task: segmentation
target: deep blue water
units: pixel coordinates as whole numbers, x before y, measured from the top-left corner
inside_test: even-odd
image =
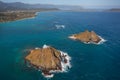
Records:
[[[118,12],[40,12],[37,16],[36,18],[22,20],[4,23],[0,23],[0,80],[47,80],[40,74],[42,73],[32,68],[28,68],[24,62],[24,58],[27,53],[26,50],[37,47],[41,47],[45,44],[50,45],[58,49],[68,53],[71,57],[72,59],[71,61],[72,67],[67,73],[63,73],[55,74],[55,76],[50,80],[120,80],[120,13]],[[80,32],[84,31],[85,30],[93,30],[102,37],[107,40],[105,43],[99,45],[89,44],[85,44],[78,41],[75,41],[68,38],[69,35]],[[55,25],[65,25],[65,29],[57,29],[56,30]]]

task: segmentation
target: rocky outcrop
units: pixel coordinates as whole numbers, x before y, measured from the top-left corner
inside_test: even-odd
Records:
[[[101,39],[94,31],[89,32],[87,29],[85,32],[82,32],[78,34],[74,34],[71,36],[69,38],[82,41],[82,42],[89,43],[98,43],[102,40]]]
[[[66,59],[67,55],[61,53],[61,51],[55,49],[55,48],[48,46],[45,45],[43,48],[39,48],[31,50],[29,54],[25,57],[25,61],[26,59],[29,63],[42,71],[43,75],[47,77],[48,76],[52,75],[51,71],[50,73],[51,69],[53,71],[62,71],[62,64],[61,63],[67,64],[68,62],[67,57]]]

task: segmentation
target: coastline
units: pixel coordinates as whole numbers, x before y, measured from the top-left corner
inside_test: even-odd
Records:
[[[36,17],[27,17],[29,18],[24,18],[11,21],[0,22],[1,23],[5,23],[18,21],[29,19],[32,19]]]
[[[34,12],[33,16],[27,17],[22,18],[14,20],[3,21],[3,22],[0,21],[0,23],[6,23],[11,22],[18,21],[22,20],[35,18],[38,14],[38,13],[43,12],[56,11],[61,11],[59,10],[44,10],[46,11],[42,10],[44,11],[38,11]]]
[[[13,21],[22,20],[30,18],[34,18],[36,16],[36,12],[30,12],[24,11],[26,12],[5,12],[1,13],[0,17],[1,17],[0,23],[12,22]]]
[[[1,23],[5,23],[17,21],[22,20],[35,18],[38,14],[38,13],[43,12],[49,12],[53,11],[51,12],[57,11],[70,12],[118,12],[119,14],[120,11],[81,11],[77,10],[79,11],[75,10],[77,11],[71,10],[48,10],[44,11],[37,11],[33,14],[35,15],[31,17],[20,18],[22,19],[10,20],[2,22],[0,22]]]

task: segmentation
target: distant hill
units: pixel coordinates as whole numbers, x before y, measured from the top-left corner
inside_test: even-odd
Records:
[[[118,8],[108,9],[86,9],[80,6],[72,5],[59,5],[45,4],[29,4],[20,2],[16,2],[8,3],[0,1],[0,12],[8,11],[21,10],[33,10],[37,9],[42,10],[51,10],[49,9],[58,10],[64,10],[77,11],[81,11],[85,12],[88,11],[86,12],[97,11],[111,11],[116,12],[120,11],[120,8],[116,9]]]
[[[45,4],[47,5],[39,4],[27,4],[19,2],[7,3],[0,1],[0,11],[4,11],[13,10],[24,10],[28,9],[26,10],[33,9],[44,9],[42,8],[47,9],[51,9],[56,8],[52,5],[49,5]]]
[[[107,10],[109,11],[116,12],[120,12],[120,8],[116,8],[112,9]]]
[[[84,8],[80,6],[70,5],[56,5],[55,7],[62,10],[83,10]]]
[[[62,5],[58,5],[44,4],[31,4],[23,3],[19,2],[7,3],[0,1],[0,11],[4,11],[13,10],[24,10],[29,9],[27,10],[32,9],[51,9],[56,8],[54,9],[68,10],[77,10],[84,9],[80,6],[76,6]]]

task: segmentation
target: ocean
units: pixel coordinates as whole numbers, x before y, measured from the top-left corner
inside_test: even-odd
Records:
[[[72,67],[67,72],[63,73],[56,73],[53,78],[49,79],[52,80],[120,80],[120,12],[79,12],[56,11],[52,12],[39,12],[37,16],[34,18],[32,18],[21,20],[3,23],[0,23],[0,80],[47,80],[41,74],[41,72],[36,69],[32,68],[30,68],[25,64],[24,59],[27,54],[28,54],[28,50],[31,49],[38,47],[42,47],[44,44],[49,45],[59,50],[66,52],[71,58],[71,63]],[[68,38],[71,34],[73,34],[85,31],[85,30],[94,31],[99,35],[107,41],[103,43],[98,45],[94,44],[85,44],[79,41],[72,40]]]

